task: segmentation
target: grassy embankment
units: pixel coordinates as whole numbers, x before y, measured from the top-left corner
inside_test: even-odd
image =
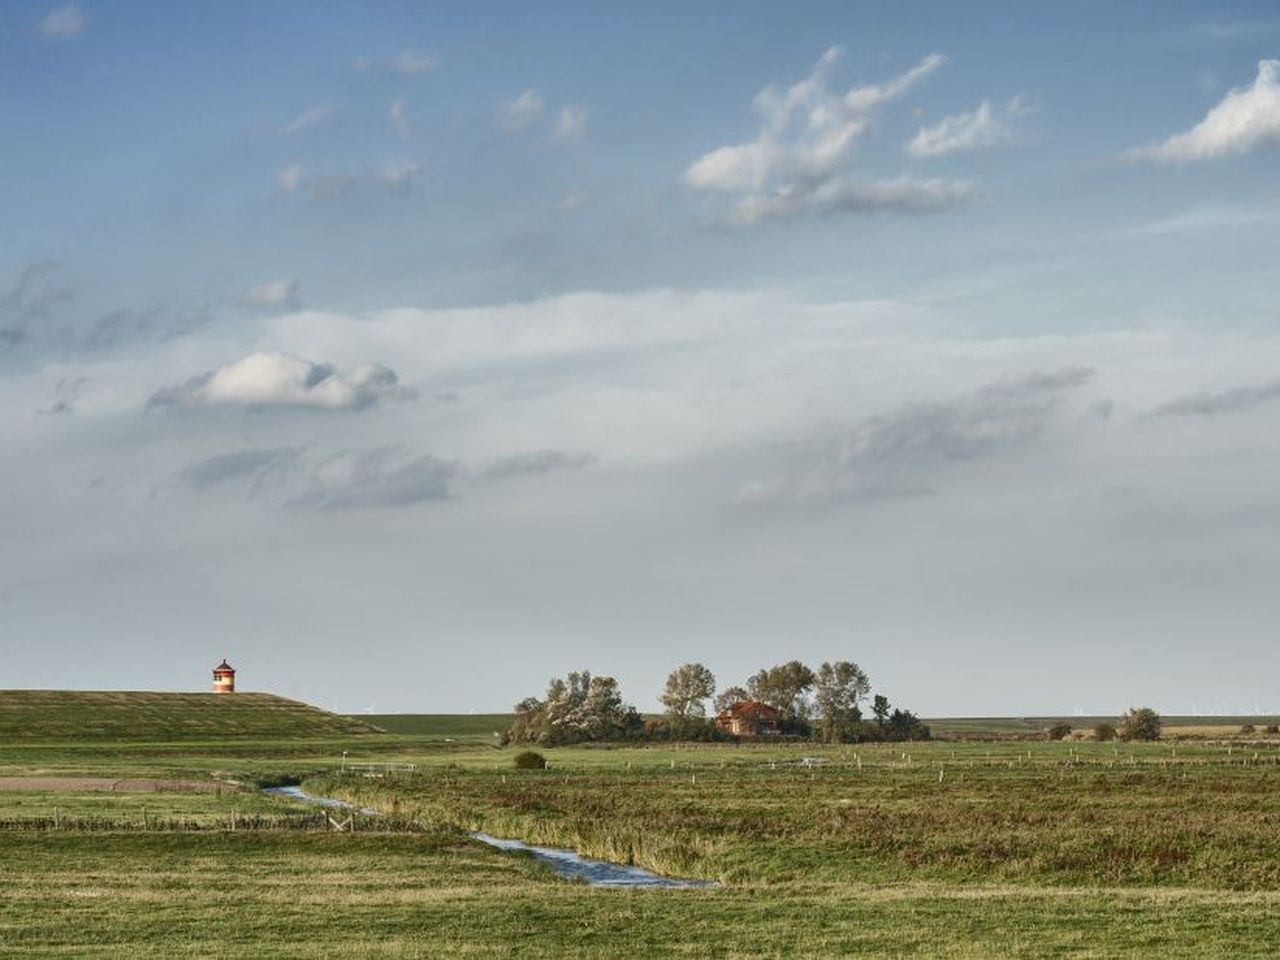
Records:
[[[405,824],[362,822],[365,833],[103,829],[93,833],[0,829],[0,938],[5,956],[506,956],[517,946],[523,956],[893,956],[1269,956],[1280,935],[1279,757],[1275,745],[941,744],[852,748],[750,747],[571,749],[549,751],[549,771],[511,770],[511,752],[493,747],[490,719],[417,720],[409,732],[353,734],[313,730],[273,739],[259,728],[236,736],[168,741],[100,738],[92,743],[46,736],[0,742],[0,777],[49,763],[60,771],[207,775],[215,766],[260,772],[311,772],[310,786],[428,821],[427,832],[402,832]],[[450,824],[561,844],[723,882],[714,890],[622,891],[567,885],[526,860],[477,847]],[[406,760],[420,765],[416,776],[386,780],[331,777],[344,749],[354,758]],[[281,800],[231,794],[183,798],[216,818],[234,804],[260,801],[279,811]],[[103,803],[131,804],[140,798],[112,796]]]

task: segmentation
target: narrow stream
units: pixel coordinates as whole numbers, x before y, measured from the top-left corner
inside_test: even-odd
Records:
[[[584,857],[571,850],[527,844],[521,841],[494,837],[482,832],[468,832],[472,838],[502,851],[528,851],[539,861],[549,864],[560,877],[581,880],[592,886],[663,888],[705,888],[714,886],[713,882],[665,877],[632,865],[625,865]],[[325,807],[350,809],[353,805],[337,799],[310,795],[297,786],[263,787],[263,792]],[[364,807],[360,812],[369,815],[376,815],[376,811]]]

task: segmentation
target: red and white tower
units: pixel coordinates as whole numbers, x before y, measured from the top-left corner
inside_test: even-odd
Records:
[[[228,694],[234,693],[235,685],[235,670],[224,659],[213,671],[213,693]]]

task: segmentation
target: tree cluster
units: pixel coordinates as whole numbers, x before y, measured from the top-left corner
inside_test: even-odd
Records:
[[[742,699],[758,700],[780,710],[780,732],[830,743],[887,740],[916,740],[930,738],[928,727],[909,711],[893,708],[886,695],[876,694],[870,701],[872,720],[864,719],[862,707],[872,692],[869,677],[858,664],[848,661],[823,662],[816,671],[796,659],[757,672],[748,678],[745,689],[731,686],[717,698],[717,705],[726,707]]]
[[[529,697],[516,704],[514,721],[507,735],[508,743],[536,743],[551,746],[591,741],[603,741],[624,739],[641,728],[642,720],[634,707],[623,702],[617,681],[613,677],[593,676],[587,671],[569,673],[565,678],[554,678],[549,682],[544,699]]]
[[[1154,741],[1159,739],[1162,731],[1162,722],[1160,716],[1154,709],[1147,707],[1130,708],[1121,721],[1118,732],[1121,739],[1128,741]]]
[[[778,709],[780,734],[831,743],[882,740],[928,740],[930,730],[910,711],[893,708],[887,697],[879,693],[870,699],[871,719],[864,719],[862,708],[872,692],[869,677],[857,664],[849,661],[823,662],[816,671],[796,659],[755,672],[743,686],[730,686],[716,695],[714,674],[702,663],[685,663],[670,673],[659,700],[664,711],[660,720],[642,720],[635,708],[623,702],[616,680],[611,677],[595,677],[585,671],[550,680],[544,699],[530,697],[517,704],[508,742],[550,745],[628,739],[703,740],[727,738],[707,715],[708,700],[717,714],[744,700],[756,700]]]

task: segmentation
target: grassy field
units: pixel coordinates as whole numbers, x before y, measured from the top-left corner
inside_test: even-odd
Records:
[[[494,734],[508,729],[513,719],[512,714],[480,714],[458,715],[426,714],[391,714],[387,715],[351,715],[350,720],[371,724],[388,732],[432,738],[494,742]],[[986,737],[1039,736],[1055,723],[1065,723],[1078,731],[1090,731],[1100,723],[1119,724],[1120,716],[1046,716],[1027,717],[934,718],[925,720],[935,735],[951,738],[964,737]],[[1250,724],[1261,732],[1267,724],[1280,723],[1280,718],[1267,716],[1243,716],[1168,716],[1163,719],[1168,730],[1179,735],[1225,736],[1238,734],[1243,726]]]
[[[6,956],[302,958],[343,957],[708,957],[712,958],[890,956],[958,957],[1265,957],[1280,936],[1280,899],[1274,893],[1089,887],[1040,889],[1009,886],[910,884],[773,886],[751,885],[711,890],[647,891],[589,888],[557,881],[524,858],[499,855],[447,833],[359,835],[243,832],[235,834],[0,834],[0,862],[21,865],[0,890],[0,933]]]
[[[246,789],[211,793],[0,791],[0,955],[13,956],[435,957],[519,955],[537,957],[939,956],[952,957],[1272,957],[1280,927],[1280,738],[1178,740],[1147,745],[1007,741],[835,747],[713,745],[555,749],[547,771],[517,771],[492,736],[495,717],[365,718],[388,732],[347,733],[286,725],[287,733],[140,739],[139,728],[190,730],[206,698],[170,701],[173,717],[116,715],[125,734],[82,740],[50,735],[0,740],[0,776],[86,776],[261,779],[300,778],[315,793],[348,797],[385,815],[359,819],[356,833],[334,832],[318,812]],[[610,890],[563,882],[529,859],[495,852],[468,839],[461,827],[546,843],[719,884],[708,890]],[[350,759],[415,763],[416,773],[388,778],[340,776],[343,752]],[[30,729],[49,720],[13,713],[9,721]]]

